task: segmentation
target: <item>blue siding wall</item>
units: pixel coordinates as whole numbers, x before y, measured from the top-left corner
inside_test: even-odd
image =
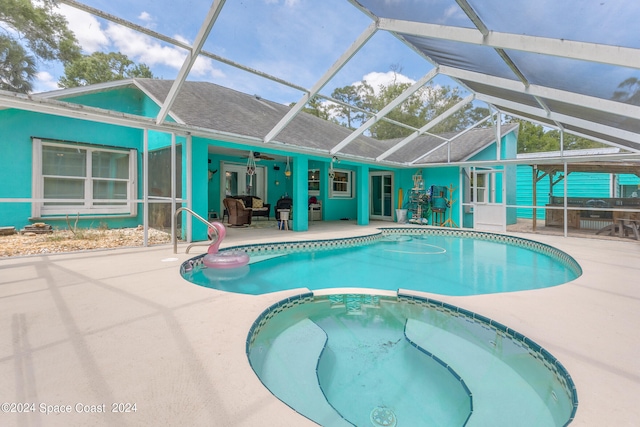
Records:
[[[640,186],[640,177],[630,174],[620,174],[618,178],[620,186],[621,185],[633,185]]]
[[[109,91],[85,94],[78,96],[67,97],[61,100],[66,102],[75,103],[88,106],[107,109],[124,113],[136,115],[141,115],[151,117],[146,110],[150,105],[144,101],[148,99],[145,94],[136,88],[116,88]]]
[[[567,197],[582,197],[605,198],[612,197],[610,189],[611,174],[595,173],[592,174],[575,172],[568,175],[568,180],[563,180],[554,185],[553,189],[555,197],[562,197],[564,194],[564,186],[567,185]],[[517,206],[533,206],[532,178],[532,167],[527,165],[517,165]],[[537,183],[537,201],[536,206],[544,206],[548,204],[549,200],[550,182],[548,177],[545,177]],[[517,208],[518,217],[531,219],[533,216],[531,208]],[[544,219],[545,215],[544,210],[537,210],[536,215],[538,219]]]
[[[29,198],[32,192],[32,137],[138,149],[138,198],[142,195],[142,164],[143,130],[134,129],[42,114],[8,109],[0,111],[0,140],[5,156],[0,165],[6,185],[0,186],[0,197]],[[220,187],[221,173],[216,174],[208,181],[208,169],[219,169],[220,161],[247,162],[241,156],[211,156],[207,149],[211,145],[249,151],[253,148],[222,141],[215,141],[194,137],[192,163],[194,210],[205,218],[209,210],[222,211],[220,204]],[[333,167],[354,172],[353,198],[329,198],[328,176],[329,162],[324,158],[296,154],[291,157],[291,169],[295,171],[296,157],[310,168],[319,169],[323,178],[319,198],[323,205],[323,216],[325,220],[354,219],[358,218],[358,200],[360,200],[360,216],[369,208],[363,204],[363,191],[368,190],[368,167],[359,168],[357,163],[343,160]],[[155,117],[160,108],[143,93],[135,88],[129,87],[65,98],[65,101],[148,117]],[[463,194],[459,187],[459,167],[445,167],[440,168],[424,168],[423,173],[426,188],[433,185],[457,187],[453,198],[457,200],[451,210],[452,218],[459,225],[458,208]],[[279,162],[280,171],[273,170],[274,162],[264,161],[267,171],[267,202],[274,206],[279,198],[286,194],[294,196],[293,180],[284,178],[285,162]],[[0,226],[7,225],[22,227],[28,224],[31,213],[30,203],[0,204]],[[419,169],[380,168],[394,173],[394,199],[398,194],[398,190],[403,188],[404,200],[413,185],[412,177]],[[148,131],[149,150],[165,148],[171,145],[171,135],[163,132]],[[109,218],[109,227],[133,226],[142,223],[142,207],[135,218]],[[505,159],[511,157],[515,149],[516,134],[512,133],[503,138],[502,155]],[[186,182],[187,164],[185,149],[185,138],[178,136],[175,141],[183,151],[182,186]],[[475,159],[495,159],[495,144],[477,155]],[[86,219],[78,224],[82,227],[98,226],[103,219]],[[199,239],[206,235],[206,230],[196,224],[194,238]],[[55,226],[66,227],[65,220],[46,219]],[[507,170],[507,182],[511,182],[511,172]],[[272,150],[277,154],[287,156],[286,152]],[[182,187],[182,196],[186,197],[186,188]],[[513,197],[509,187],[508,198]],[[393,209],[399,203],[396,198]]]
[[[142,164],[143,130],[129,128],[18,110],[9,109],[0,111],[0,143],[5,157],[0,162],[4,182],[8,184],[0,187],[0,198],[29,198],[32,194],[32,137],[46,139],[138,149],[138,198],[142,197]],[[65,98],[63,101],[154,118],[160,109],[157,105],[136,88],[119,88],[107,91]],[[31,211],[31,203],[0,203],[0,226],[13,226],[21,228],[30,223]],[[140,204],[137,216],[130,218],[91,218],[81,219],[77,225],[81,227],[97,227],[102,222],[108,223],[109,227],[114,228],[135,226],[142,223],[142,208]],[[154,131],[149,131],[149,150],[171,146],[171,134]],[[194,149],[200,156],[194,156],[193,169],[194,174],[206,176],[206,163],[200,164],[202,156],[196,145]],[[46,222],[56,227],[67,228],[66,219],[47,218]],[[177,148],[184,150],[185,137],[176,137],[176,144],[183,144]],[[204,191],[194,180],[194,194]],[[197,225],[194,229],[198,235],[206,235]],[[183,182],[185,182],[187,168],[185,163],[183,167]],[[206,199],[202,209],[206,215]],[[187,161],[183,152],[183,162]],[[167,121],[174,121],[168,116]],[[193,206],[200,205],[199,201]]]
[[[32,137],[48,139],[105,145],[137,149],[139,154],[137,163],[141,164],[141,151],[142,131],[118,126],[102,124],[76,119],[51,116],[44,114],[9,109],[0,111],[0,142],[3,152],[3,157],[0,161],[2,173],[5,178],[5,185],[0,186],[0,198],[29,198],[32,194]],[[31,211],[30,203],[0,203],[0,226],[10,225],[20,228],[30,223]],[[139,209],[138,217],[114,219],[109,221],[110,227],[123,227],[134,226],[141,223],[141,210]],[[101,221],[95,218],[82,220],[77,224],[81,227],[97,227]],[[67,227],[66,220],[51,220],[47,219],[47,223],[63,228]],[[141,183],[141,168],[138,168],[138,182]],[[138,190],[140,195],[142,190],[140,185]]]

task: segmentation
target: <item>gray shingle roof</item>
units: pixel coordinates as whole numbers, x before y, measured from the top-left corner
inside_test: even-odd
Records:
[[[288,111],[290,107],[207,82],[186,81],[183,85],[171,109],[172,114],[187,125],[263,139]],[[288,124],[275,139],[280,142],[298,147],[328,151],[353,132],[344,127],[309,114],[300,113]],[[491,129],[480,129],[470,131],[455,140],[451,145],[451,161],[465,160],[495,140],[495,131]],[[340,152],[344,154],[374,159],[401,140],[380,141],[364,136],[360,136]],[[441,139],[424,134],[391,155],[387,160],[401,163],[414,161],[441,143]],[[173,83],[169,80],[147,79],[136,79],[137,84],[160,103],[164,101]],[[421,159],[419,163],[447,162],[447,148],[443,147]],[[516,125],[503,127],[503,134],[512,130]],[[442,135],[449,139],[456,134]]]

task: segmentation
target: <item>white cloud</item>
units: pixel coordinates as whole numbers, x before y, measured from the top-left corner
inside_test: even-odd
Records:
[[[150,37],[119,25],[113,24],[109,24],[105,32],[112,42],[115,49],[124,54],[135,61],[144,63],[153,69],[153,66],[168,66],[175,69],[180,69],[186,57],[186,53],[183,49],[172,46],[163,45]],[[208,77],[217,78],[224,77],[224,73],[220,69],[216,68],[214,62],[208,58],[199,57],[195,62],[192,68],[192,74],[200,77]],[[181,41],[189,43],[184,37],[175,37]]]
[[[378,95],[380,90],[380,86],[387,86],[395,81],[397,83],[407,83],[412,84],[416,81],[406,76],[392,71],[389,71],[384,73],[378,72],[372,72],[365,75],[362,80],[367,82],[373,89],[375,94]],[[356,84],[361,82],[357,82]]]
[[[216,79],[224,78],[226,76],[221,69],[215,67],[214,63],[210,58],[199,57],[195,62],[192,68],[191,73],[196,76],[206,77],[210,77]]]
[[[138,19],[146,22],[150,22],[152,21],[152,17],[151,16],[148,12],[144,11],[139,14]]]
[[[166,46],[146,35],[116,24],[108,24],[105,32],[112,44],[114,50],[118,51],[126,55],[132,60],[145,63],[151,67],[155,65],[167,65],[173,68],[180,68],[186,55],[183,50],[172,46]]]
[[[37,72],[34,84],[34,92],[45,92],[59,89],[57,84],[57,80],[50,73],[45,71]]]
[[[166,66],[177,70],[181,68],[186,57],[186,50],[177,47],[162,44],[151,37],[114,23],[107,23],[105,29],[96,18],[89,14],[74,8],[62,5],[61,10],[69,22],[69,27],[75,34],[84,52],[91,53],[98,51],[112,51],[121,52],[135,62],[145,63],[153,70],[153,66]],[[192,73],[197,76],[217,78],[224,77],[224,73],[220,69],[215,67],[215,63],[211,59],[199,57],[192,69]],[[153,19],[149,13],[143,11],[137,18],[148,23],[152,23]],[[176,35],[176,39],[185,43],[191,44],[186,38]]]
[[[178,34],[173,36],[174,39],[188,45],[191,45],[191,41],[190,41],[186,38]]]
[[[88,53],[92,53],[103,49],[109,45],[109,41],[101,28],[100,22],[93,16],[83,11],[64,5],[60,5],[60,11],[66,18],[69,24],[69,28],[73,31],[83,50]]]
[[[152,15],[145,11],[144,11],[139,14],[137,18],[137,19],[143,22],[144,22],[145,27],[151,29],[155,29],[156,25],[156,21],[152,16]]]

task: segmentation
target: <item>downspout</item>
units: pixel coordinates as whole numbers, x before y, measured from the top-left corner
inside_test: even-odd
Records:
[[[143,131],[143,177],[142,175],[143,183],[143,247],[148,247],[149,214],[149,201],[148,197],[149,177],[149,171],[148,167],[149,163],[148,156],[148,130],[146,127]]]
[[[193,210],[193,170],[192,163],[193,159],[192,146],[192,137],[190,133],[186,137],[185,148],[186,146],[186,163],[187,167],[186,180],[186,187],[187,207],[191,210]],[[193,224],[193,215],[187,215],[187,226],[188,242],[192,242]]]
[[[538,172],[537,165],[534,164],[532,167],[532,185],[533,193],[532,191],[533,201],[533,216],[532,229],[534,233],[536,231],[537,223],[537,208],[536,210],[537,202],[537,181],[538,183],[537,176]]]

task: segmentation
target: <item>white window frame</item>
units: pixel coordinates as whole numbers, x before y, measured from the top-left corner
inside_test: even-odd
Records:
[[[329,193],[329,198],[353,198],[354,196],[353,185],[354,187],[354,175],[353,171],[349,170],[337,169],[333,169],[335,176],[338,176],[338,174],[345,174],[347,181],[335,181],[335,177],[330,180]],[[335,190],[335,183],[344,184],[345,190]]]
[[[133,216],[137,215],[137,205],[136,201],[137,195],[136,183],[137,179],[137,151],[133,149],[125,149],[107,148],[99,146],[72,144],[33,138],[32,196],[36,200],[32,205],[32,216],[36,218],[43,217],[69,215],[94,216]],[[53,146],[63,148],[71,148],[86,151],[87,175],[84,179],[85,183],[84,199],[72,199],[73,202],[81,202],[82,204],[72,205],[52,204],[56,202],[45,202],[44,194],[43,155],[43,146]],[[127,181],[127,195],[126,200],[117,199],[117,204],[112,205],[96,204],[97,203],[104,203],[104,200],[94,200],[93,195],[92,156],[96,152],[128,153],[129,159],[128,179],[108,179],[115,181]],[[61,200],[55,199],[61,203],[65,203]]]
[[[316,196],[320,194],[320,184],[321,186],[320,177],[320,169],[314,168],[316,169],[308,169],[308,194]],[[317,189],[314,189],[316,186],[317,183]],[[312,178],[313,175],[313,180]]]

